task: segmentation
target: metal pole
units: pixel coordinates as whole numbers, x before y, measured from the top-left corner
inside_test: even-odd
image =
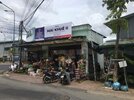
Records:
[[[3,49],[3,62],[5,62],[4,56],[5,50],[5,43],[6,37],[4,32],[3,34],[4,38]]]
[[[23,26],[23,21],[20,21],[19,30],[19,57],[20,55],[19,60],[19,68],[22,67],[22,46],[21,48],[22,42],[22,38]]]
[[[14,28],[13,39],[13,45],[14,45],[15,41],[15,12],[13,10],[14,16]],[[13,46],[13,47],[14,47],[14,46]]]

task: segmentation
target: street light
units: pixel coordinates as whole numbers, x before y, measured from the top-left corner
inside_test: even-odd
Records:
[[[7,12],[12,12],[14,15],[14,22],[13,20],[14,24],[13,35],[13,51],[14,49],[15,36],[15,11],[11,8],[6,5],[0,1],[0,5],[1,4],[8,8],[9,9],[11,10],[3,10]],[[14,62],[14,50],[13,53],[13,57],[12,61]]]

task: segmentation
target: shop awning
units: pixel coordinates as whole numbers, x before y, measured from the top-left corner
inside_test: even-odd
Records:
[[[88,41],[85,36],[75,36],[77,37],[68,38],[60,39],[50,40],[36,41],[30,42],[26,42],[18,46],[26,47],[33,46],[49,45],[62,44],[76,43],[81,43],[79,42],[87,41],[88,43]]]

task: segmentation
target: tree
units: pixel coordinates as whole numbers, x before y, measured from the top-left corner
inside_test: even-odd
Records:
[[[128,3],[134,1],[134,0],[103,0],[103,6],[107,5],[105,6],[107,6],[107,11],[108,9],[111,13],[108,15],[107,19],[110,18],[115,18],[113,19],[117,18],[120,18],[122,14],[122,13],[127,11],[126,3]]]
[[[126,12],[127,10],[126,4],[130,2],[134,1],[134,0],[103,0],[103,6],[107,6],[106,7],[108,11],[109,9],[110,13],[107,17],[107,18],[105,19],[110,20],[107,24],[107,26],[108,26],[112,29],[112,33],[116,33],[116,40],[115,49],[115,53],[114,58],[117,59],[118,59],[118,50],[119,44],[120,34],[120,30],[123,29],[127,29],[127,20],[126,20],[120,16],[122,16],[122,13]],[[118,70],[118,63],[115,63],[114,68],[113,81],[118,81],[118,72],[117,74]]]

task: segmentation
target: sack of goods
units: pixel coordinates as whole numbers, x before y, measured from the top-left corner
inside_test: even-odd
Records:
[[[113,90],[120,90],[120,86],[121,86],[119,82],[114,82],[112,86]]]
[[[126,85],[122,85],[121,87],[121,91],[128,91],[128,86]]]

